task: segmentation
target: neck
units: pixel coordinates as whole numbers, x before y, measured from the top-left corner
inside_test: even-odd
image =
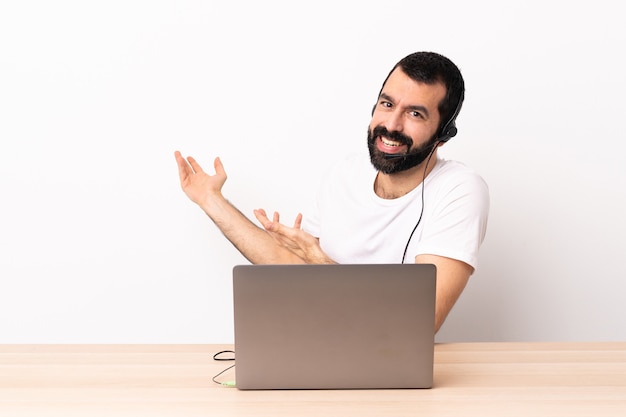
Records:
[[[405,171],[391,174],[385,174],[378,171],[374,184],[374,190],[377,196],[384,199],[393,199],[401,197],[407,194],[421,184],[426,177],[433,169],[437,160],[436,150],[430,159],[419,165]],[[428,161],[428,166],[425,165]]]

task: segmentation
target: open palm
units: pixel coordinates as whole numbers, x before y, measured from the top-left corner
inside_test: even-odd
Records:
[[[200,165],[194,158],[190,156],[185,159],[179,151],[175,151],[175,156],[178,166],[181,186],[186,195],[193,201],[200,205],[208,202],[213,196],[221,194],[221,190],[227,178],[226,173],[219,157],[215,159],[214,163],[215,175],[210,175],[205,172]]]

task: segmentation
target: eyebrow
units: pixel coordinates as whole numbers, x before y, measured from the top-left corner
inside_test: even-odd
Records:
[[[427,117],[429,117],[429,113],[427,108],[423,106],[419,105],[411,105],[406,107],[406,109],[412,111],[417,111],[422,113]],[[388,95],[384,93],[380,93],[379,99],[381,98],[387,101],[394,102],[393,98]]]

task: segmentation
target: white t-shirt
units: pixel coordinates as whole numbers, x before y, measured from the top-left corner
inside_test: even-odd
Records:
[[[377,172],[370,162],[368,154],[357,154],[338,161],[323,178],[310,212],[304,212],[303,229],[319,238],[322,250],[332,259],[339,263],[401,263],[404,251],[412,231],[419,220],[422,207],[422,184],[404,196],[394,199],[382,199],[374,193],[374,182]],[[489,190],[483,179],[462,163],[438,158],[433,169],[426,178],[424,192],[424,211],[420,222],[411,239],[404,263],[412,263],[417,254],[432,254],[460,260],[476,268],[479,248],[485,236],[489,209]]]

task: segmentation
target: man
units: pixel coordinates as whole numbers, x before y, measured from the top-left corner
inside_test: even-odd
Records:
[[[312,211],[304,218],[299,213],[292,228],[281,224],[278,212],[270,220],[262,208],[253,212],[263,228],[258,227],[226,200],[221,191],[227,176],[219,157],[214,161],[215,175],[207,175],[191,156],[185,160],[179,152],[175,152],[182,188],[189,198],[201,207],[236,248],[252,263],[431,263],[437,266],[436,316],[435,331],[439,329],[476,268],[478,251],[485,235],[489,206],[489,191],[483,179],[461,163],[438,158],[436,150],[456,134],[455,120],[461,108],[464,96],[464,81],[456,65],[441,55],[430,52],[419,52],[408,55],[396,64],[384,82],[373,110],[367,136],[369,157],[352,156],[340,161],[325,177],[317,193]]]

